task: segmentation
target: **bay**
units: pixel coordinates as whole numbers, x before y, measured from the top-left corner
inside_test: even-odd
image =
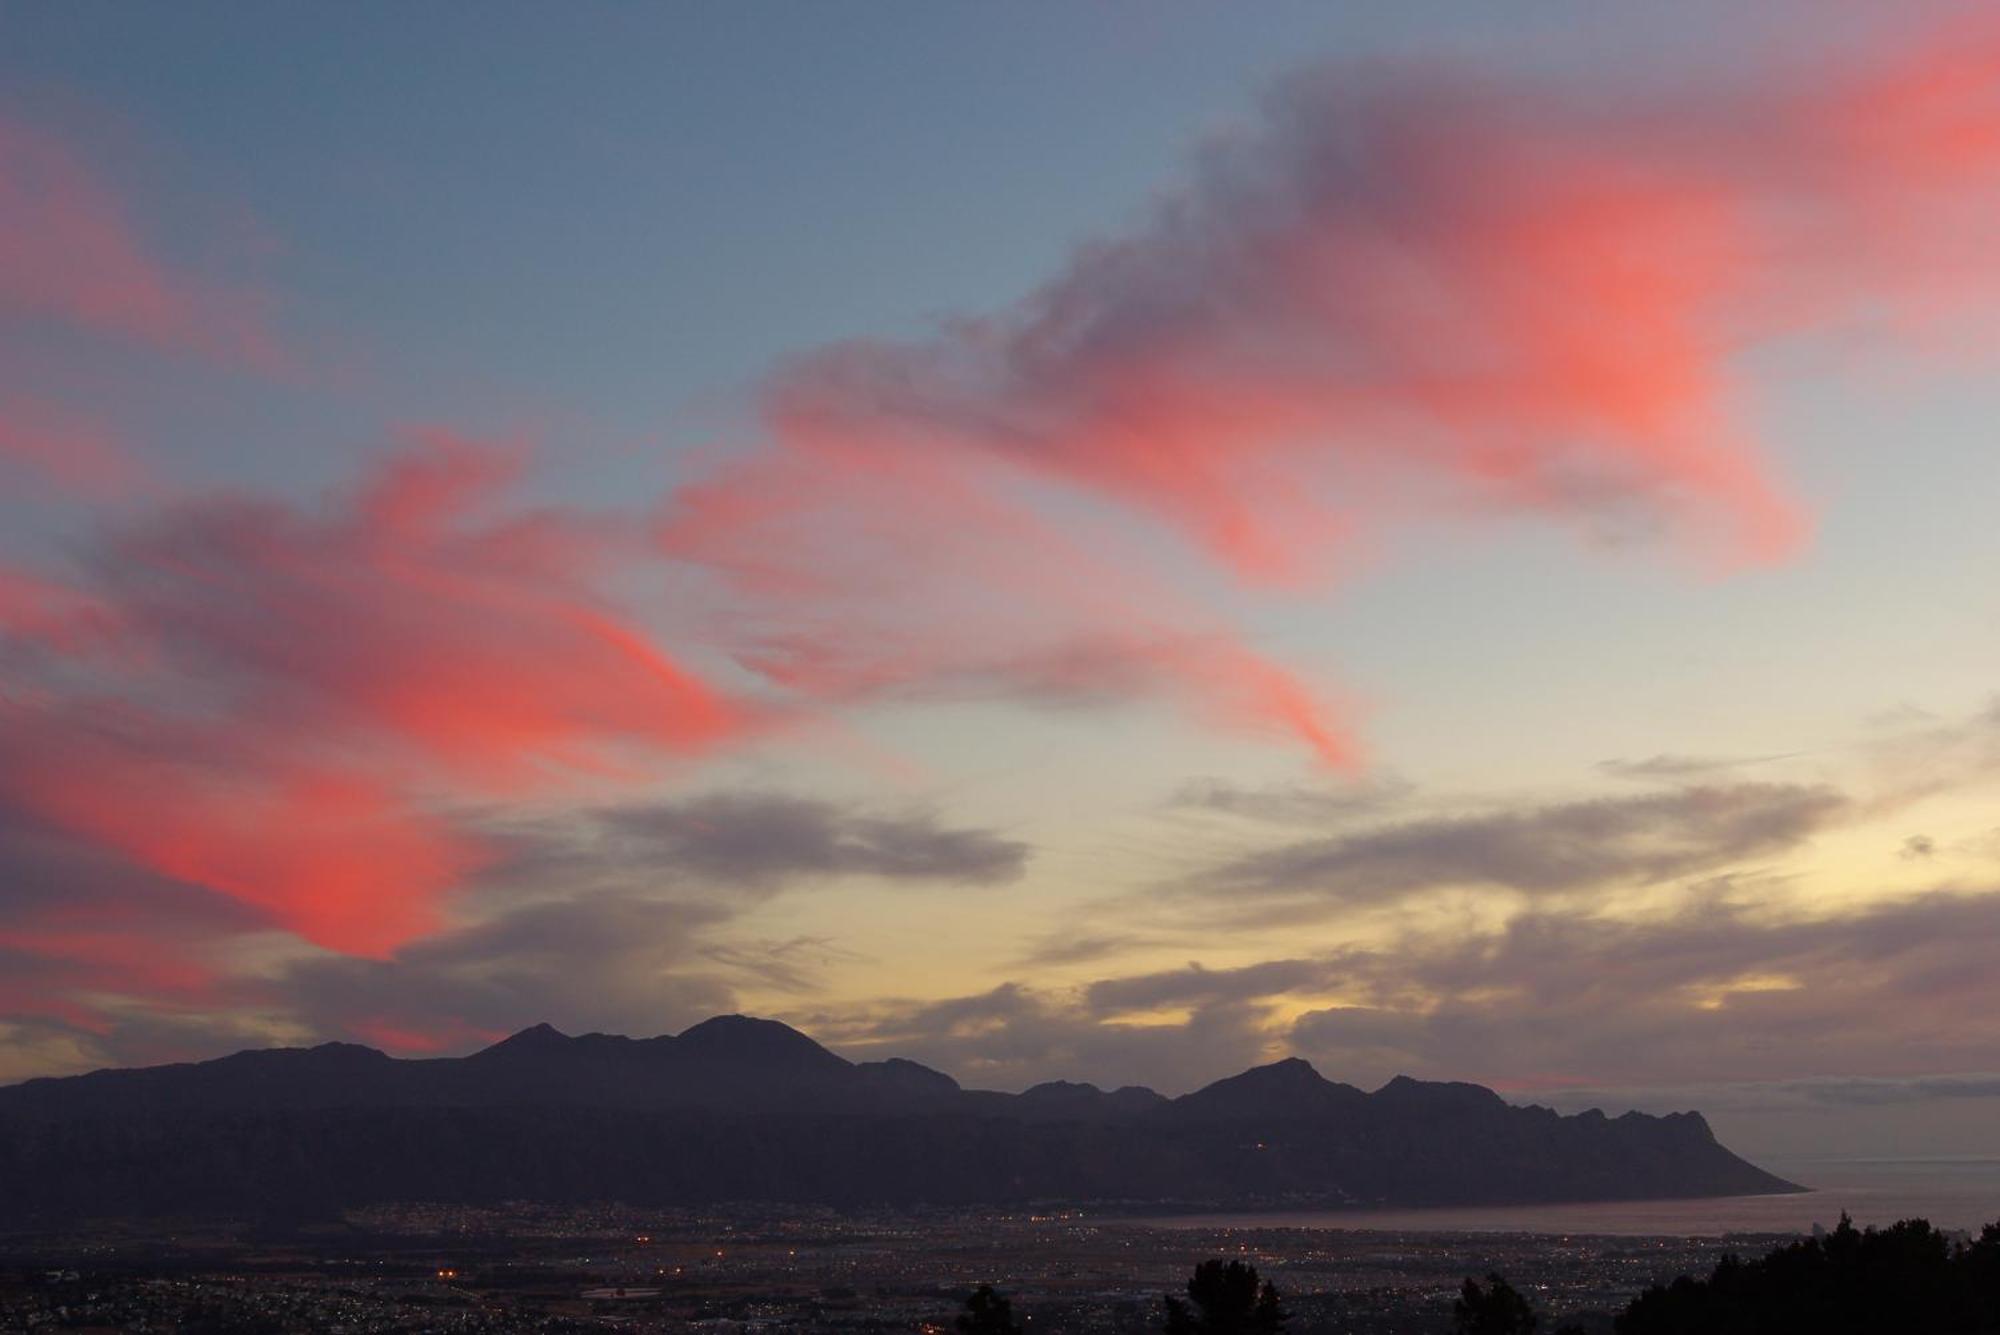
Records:
[[[1904,1218],[1923,1218],[1942,1229],[1976,1233],[1985,1224],[2000,1220],[2000,1157],[1852,1158],[1765,1156],[1757,1162],[1782,1177],[1812,1189],[1806,1193],[1683,1200],[1658,1200],[1540,1205],[1287,1211],[1168,1216],[1132,1221],[1163,1228],[1300,1228],[1411,1232],[1491,1232],[1568,1235],[1718,1237],[1733,1234],[1805,1234],[1816,1224],[1832,1229],[1844,1210],[1859,1225],[1883,1226]]]

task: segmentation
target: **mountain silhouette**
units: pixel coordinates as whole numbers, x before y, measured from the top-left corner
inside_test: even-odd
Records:
[[[1188,1121],[1276,1120],[1289,1121],[1351,1118],[1368,1106],[1369,1096],[1353,1086],[1327,1081],[1306,1060],[1289,1058],[1214,1082],[1174,1102],[1173,1116]]]
[[[397,1059],[356,1044],[250,1051],[211,1061],[39,1079],[0,1089],[0,1221],[208,1212],[306,1217],[378,1201],[622,1200],[665,1205],[757,1200],[860,1206],[1072,1200],[1200,1207],[1454,1204],[1710,1196],[1797,1190],[1723,1149],[1699,1114],[1603,1116],[1510,1105],[1485,1087],[1397,1078],[1372,1093],[1327,1079],[1297,1057],[1263,1065],[1172,1100],[1145,1089],[1055,1080],[1016,1094],[962,1089],[951,1076],[905,1059],[852,1063],[778,1021],[722,1015],[673,1036],[568,1035],[540,1023],[464,1058]]]

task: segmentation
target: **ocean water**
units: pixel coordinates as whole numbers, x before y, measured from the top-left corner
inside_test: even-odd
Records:
[[[1832,1228],[1844,1210],[1860,1225],[1881,1225],[1912,1217],[1923,1217],[1939,1228],[1972,1231],[2000,1219],[2000,1158],[1793,1158],[1760,1155],[1758,1165],[1811,1189],[1808,1193],[1679,1201],[1606,1202],[1556,1205],[1252,1213],[1162,1217],[1136,1221],[1157,1227],[1325,1228],[1409,1232],[1486,1232],[1706,1237],[1733,1234],[1808,1233],[1816,1222]]]

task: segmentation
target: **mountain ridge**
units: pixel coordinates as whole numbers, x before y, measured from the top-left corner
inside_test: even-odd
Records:
[[[463,1057],[396,1058],[360,1044],[250,1050],[207,1061],[39,1078],[0,1088],[0,1218],[160,1212],[176,1206],[264,1213],[320,1213],[385,1199],[629,1199],[662,1203],[773,1200],[835,1204],[990,1204],[1043,1199],[1242,1205],[1457,1204],[1740,1194],[1798,1190],[1722,1148],[1699,1113],[1560,1116],[1545,1107],[1512,1105],[1484,1086],[1396,1077],[1372,1092],[1325,1078],[1304,1058],[1284,1057],[1171,1098],[1148,1089],[1051,1080],[1018,1093],[963,1088],[952,1076],[902,1057],[853,1063],[780,1021],[720,1015],[672,1036],[570,1035],[538,1023]]]

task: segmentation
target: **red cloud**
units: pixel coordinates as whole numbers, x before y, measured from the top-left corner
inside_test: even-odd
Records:
[[[1655,103],[1513,86],[1323,70],[1291,79],[1269,100],[1261,129],[1217,144],[1145,228],[1082,249],[1063,273],[1014,307],[913,344],[849,342],[802,361],[772,385],[768,420],[785,449],[982,454],[1165,520],[1242,578],[1283,581],[1313,574],[1333,536],[1424,504],[1519,510],[1586,522],[1665,521],[1722,561],[1774,560],[1799,544],[1807,521],[1770,476],[1741,410],[1736,355],[1760,342],[1926,299],[1942,261],[1970,259],[1964,241],[1992,236],[2000,134],[1995,39],[1988,30],[1885,67],[1786,95],[1697,88]]]
[[[1353,750],[1316,694],[1236,637],[1186,589],[1221,579],[1280,586],[1320,577],[1345,542],[1392,525],[1510,511],[1588,527],[1665,529],[1720,566],[1782,559],[1804,540],[1809,520],[1772,475],[1743,412],[1739,354],[1771,340],[1926,312],[2000,229],[2000,44],[1989,29],[1845,77],[1783,92],[1691,88],[1656,101],[1436,77],[1316,69],[1279,87],[1256,130],[1216,143],[1146,227],[1081,249],[1062,273],[1013,307],[912,343],[848,342],[802,359],[764,387],[768,450],[674,496],[658,528],[663,549],[722,577],[738,661],[777,685],[826,699],[990,689],[1051,699],[1166,691],[1204,715],[1286,727],[1332,760]],[[1182,567],[1154,540],[1159,526],[1182,540]]]
[[[245,496],[210,497],[120,529],[94,553],[83,590],[15,583],[7,626],[41,646],[42,675],[0,710],[0,787],[10,806],[118,850],[154,872],[225,894],[323,946],[378,955],[437,926],[438,899],[484,859],[484,849],[435,810],[438,800],[551,787],[577,775],[626,771],[653,758],[698,756],[751,725],[747,713],[680,666],[592,588],[609,540],[566,515],[504,509],[515,466],[510,454],[435,433],[379,470],[356,494],[314,511]]]
[[[1324,761],[1346,768],[1358,758],[1344,725],[1311,688],[1249,647],[1224,623],[1141,558],[1119,526],[1070,523],[987,459],[948,452],[901,452],[819,437],[749,461],[672,496],[656,532],[663,551],[716,574],[723,592],[708,629],[744,667],[775,687],[818,704],[998,695],[1059,706],[1163,695],[1207,720],[1304,739]]]
[[[232,689],[235,708],[267,727],[347,730],[380,740],[395,755],[483,791],[529,786],[561,769],[612,769],[630,751],[695,755],[744,726],[743,713],[662,653],[591,589],[611,541],[582,522],[549,511],[484,517],[515,479],[512,454],[430,432],[417,448],[394,459],[345,503],[318,514],[248,497],[219,496],[125,529],[106,548],[105,594],[143,639],[171,646],[188,669]]]
[[[142,239],[123,200],[62,143],[29,127],[0,121],[0,313],[19,319],[56,321],[90,333],[137,340],[166,350],[226,358],[268,368],[283,361],[276,343],[263,322],[258,302],[248,293],[209,286],[167,265]]]
[[[218,892],[262,912],[269,920],[319,944],[353,953],[378,954],[439,927],[436,899],[484,860],[483,849],[389,783],[275,753],[293,738],[228,738],[220,725],[205,728],[169,722],[108,702],[61,712],[7,713],[7,750],[0,754],[0,792],[11,806],[123,855],[159,876]]]

